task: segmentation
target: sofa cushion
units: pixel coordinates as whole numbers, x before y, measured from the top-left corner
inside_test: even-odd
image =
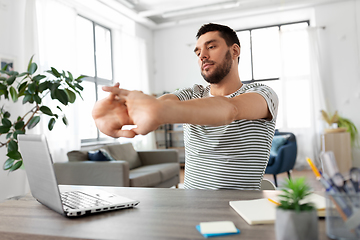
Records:
[[[88,153],[87,151],[83,151],[73,150],[75,151],[71,151],[67,153],[67,154],[69,161],[70,162],[87,161],[88,159]]]
[[[160,164],[142,166],[140,167],[130,171],[130,186],[134,186],[139,187],[147,186],[149,187],[154,186],[160,183],[168,180],[174,177],[175,176],[179,175],[179,164],[177,163],[164,163]]]
[[[161,180],[162,182],[172,178],[173,177],[177,175],[179,175],[179,171],[180,167],[178,163],[164,163],[160,164],[148,165],[140,167],[139,169],[150,171],[159,171],[161,176]]]
[[[152,187],[157,185],[162,182],[161,181],[161,176],[160,172],[156,170],[153,170],[141,169],[141,167],[133,170],[130,170],[129,176],[130,184],[131,187]]]
[[[107,145],[103,147],[115,160],[124,160],[128,162],[129,164],[129,168],[130,170],[141,166],[142,165],[139,157],[138,154],[133,147],[132,143],[127,143],[125,144]]]

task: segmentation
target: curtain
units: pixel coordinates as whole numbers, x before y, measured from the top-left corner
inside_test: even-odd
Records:
[[[54,67],[60,71],[64,70],[72,72],[74,76],[80,75],[77,66],[77,53],[76,48],[77,40],[82,36],[77,36],[76,25],[77,12],[74,8],[59,1],[53,0],[37,0],[37,15],[38,37],[39,50],[38,52],[40,63],[40,71]],[[145,40],[138,37],[127,34],[118,29],[113,29],[113,42],[114,76],[115,82],[119,81],[121,87],[131,90],[140,90],[145,93],[149,93],[148,65],[146,56],[147,48]],[[67,161],[66,153],[71,150],[81,148],[81,142],[79,130],[79,122],[78,110],[81,106],[80,101],[62,108],[69,122],[68,128],[59,120],[52,131],[47,130],[47,123],[50,118],[45,117],[42,123],[42,131],[47,136],[54,160],[57,162]],[[151,133],[146,136],[138,136],[133,139],[120,138],[118,141],[123,142],[132,142],[134,146],[137,150],[145,150],[155,148],[155,140],[153,134]],[[49,105],[56,109],[56,103],[52,100],[48,99]],[[108,93],[100,93],[99,96],[106,96]],[[87,121],[94,121],[91,117]]]
[[[147,52],[147,48],[145,40],[138,37],[129,35],[125,33],[120,33],[121,46],[118,50],[118,55],[127,57],[122,57],[119,61],[118,68],[120,68],[115,71],[119,71],[119,77],[120,87],[130,90],[139,90],[149,95],[150,91],[148,73]],[[137,136],[133,139],[120,138],[120,143],[131,142],[136,150],[148,150],[156,148],[155,133],[150,133],[145,136]]]
[[[75,76],[81,75],[77,72],[76,63],[76,13],[74,9],[65,5],[60,2],[51,0],[37,0],[36,4],[37,28],[38,32],[37,36],[38,50],[35,55],[39,60],[39,72],[43,72],[51,67],[55,67],[59,71],[69,71]],[[77,109],[79,105],[75,103],[60,107],[64,111],[59,113],[59,117],[52,131],[48,131],[48,122],[51,118],[47,116],[42,116],[40,131],[47,136],[52,156],[54,162],[62,162],[67,161],[67,152],[74,149],[80,149],[81,141],[78,132]],[[60,104],[49,97],[46,97],[43,102],[52,109],[56,109],[56,106]],[[62,114],[66,115],[69,125],[65,126],[61,120]]]
[[[301,29],[281,29],[280,34],[280,44],[282,61],[281,66],[282,71],[280,80],[281,86],[280,96],[284,99],[279,99],[283,106],[279,106],[279,130],[284,131],[293,132],[297,139],[298,152],[295,169],[309,168],[305,158],[309,157],[318,163],[318,156],[320,152],[320,143],[321,123],[320,110],[324,108],[324,99],[321,74],[320,68],[319,45],[317,36],[318,28],[303,28]]]

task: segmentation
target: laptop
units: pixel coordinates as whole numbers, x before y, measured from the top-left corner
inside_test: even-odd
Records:
[[[45,135],[18,135],[18,139],[19,149],[22,155],[24,164],[28,179],[31,192],[34,198],[36,198],[40,203],[57,212],[68,217],[82,216],[83,215],[133,207],[139,204],[139,201],[116,195],[112,193],[97,189],[95,187],[80,191],[79,192],[75,186],[73,191],[60,192],[55,175],[53,164]]]

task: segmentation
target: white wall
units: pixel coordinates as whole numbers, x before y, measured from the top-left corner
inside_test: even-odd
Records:
[[[341,116],[351,119],[360,131],[360,113],[359,109],[360,103],[360,68],[359,63],[360,51],[359,47],[360,41],[360,1],[356,0],[342,1],[344,2],[331,3],[303,9],[274,12],[270,13],[251,16],[239,17],[218,22],[219,23],[228,25],[236,30],[262,26],[306,20],[310,20],[312,26],[325,26],[326,30],[320,30],[320,42],[322,55],[321,57],[322,65],[325,66],[324,79],[326,79],[326,84],[325,95],[331,112],[338,110]],[[153,91],[160,94],[164,91],[173,91],[178,88],[189,87],[196,83],[204,82],[201,77],[196,57],[192,50],[194,46],[188,46],[195,43],[195,35],[199,27],[206,22],[199,22],[175,27],[160,29],[154,32],[154,86]],[[354,148],[353,153],[354,165],[360,166],[360,151]],[[210,18],[208,22],[212,22]]]
[[[122,59],[125,55],[122,42],[125,37],[131,37],[144,41],[146,46],[146,54],[149,65],[146,69],[150,80],[152,76],[152,52],[153,38],[152,31],[114,11],[107,12],[103,5],[93,0],[76,0],[63,0],[61,3],[73,8],[78,13],[112,29],[114,38],[113,44],[114,50],[114,75],[115,81],[124,81],[122,68],[126,68],[126,62]],[[26,12],[29,12],[29,6],[33,6],[34,0],[0,0],[0,31],[2,34],[0,38],[0,56],[6,56],[16,60],[15,65],[16,70],[20,72],[26,70],[28,60],[36,51],[36,44],[33,43],[31,35],[35,34],[34,30],[25,27]],[[7,198],[24,194],[29,191],[25,171],[21,169],[11,173],[6,172],[2,170],[3,163],[7,160],[6,151],[4,147],[0,149],[0,202]],[[5,108],[9,110],[13,117],[19,115],[23,115],[26,111],[25,107],[20,103],[14,104],[1,97],[0,108],[5,104]],[[5,136],[0,136],[0,142],[5,142]],[[34,130],[37,133],[41,131],[38,125]]]
[[[25,69],[26,64],[24,63],[27,56],[25,56],[22,45],[23,45],[24,28],[25,0],[18,0],[14,1],[8,0],[0,0],[1,5],[0,10],[0,32],[2,33],[2,37],[0,37],[0,56],[11,57],[9,58],[15,59],[15,67]],[[0,174],[0,201],[13,196],[21,195],[27,192],[29,189],[27,185],[27,181],[25,171],[21,169],[13,173],[7,174],[9,173],[2,170],[3,164],[7,159],[6,154],[7,152],[5,146],[0,149],[0,167],[1,165]],[[11,114],[14,116],[18,116],[21,112],[25,111],[23,106],[20,104],[13,104],[6,102],[1,97],[0,107],[5,106],[5,109],[11,110]],[[0,136],[0,142],[6,142],[5,136]]]

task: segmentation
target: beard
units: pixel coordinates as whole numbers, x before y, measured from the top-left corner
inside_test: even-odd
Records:
[[[231,69],[232,65],[232,61],[230,51],[229,49],[225,56],[225,58],[222,64],[216,68],[212,74],[206,75],[202,72],[201,73],[202,77],[203,75],[204,80],[211,84],[215,84],[219,83],[227,76]],[[207,63],[216,63],[211,61],[206,61],[202,64]]]

